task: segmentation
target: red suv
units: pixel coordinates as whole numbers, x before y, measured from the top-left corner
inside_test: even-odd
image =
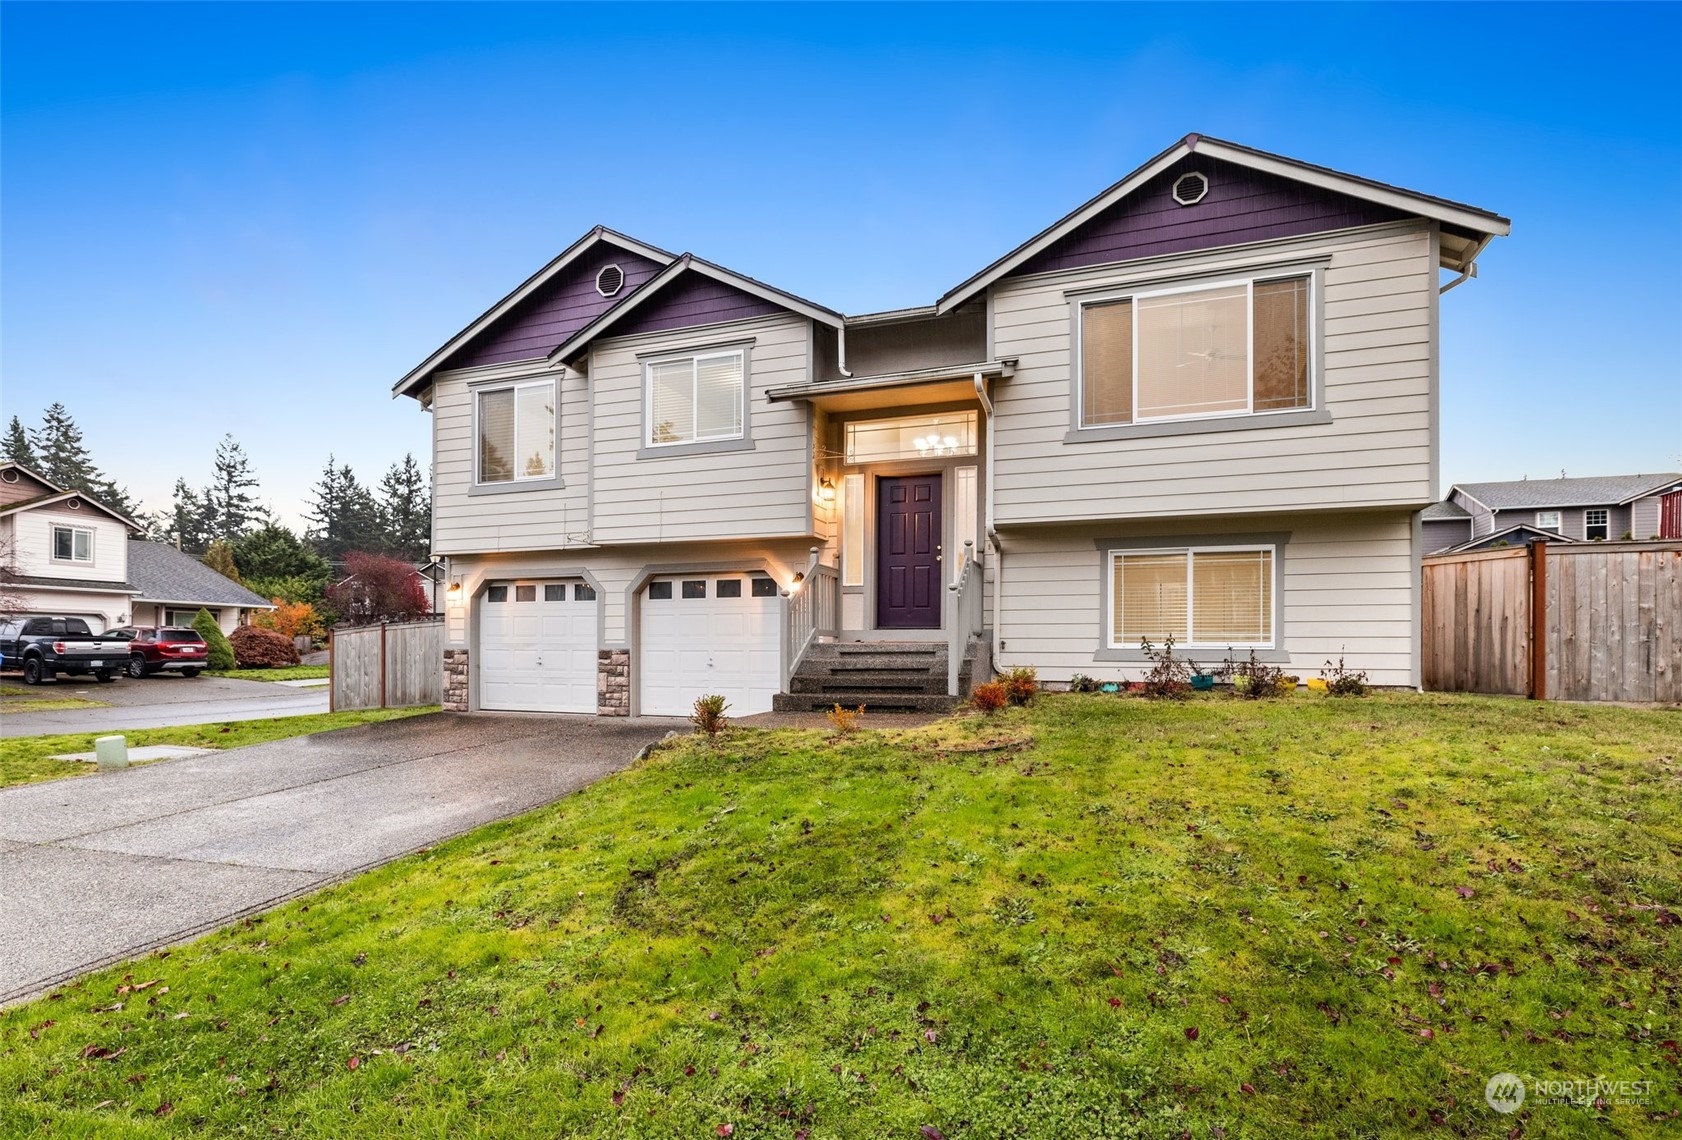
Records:
[[[160,671],[174,670],[189,678],[198,676],[206,666],[208,648],[202,636],[192,628],[158,627],[134,627],[130,626],[108,631],[109,635],[122,637],[130,641],[127,675],[137,679]]]

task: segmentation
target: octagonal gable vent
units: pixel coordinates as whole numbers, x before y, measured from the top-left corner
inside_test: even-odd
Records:
[[[623,270],[616,264],[611,264],[604,267],[598,272],[595,283],[596,290],[602,297],[612,297],[618,294],[623,288],[625,277]]]
[[[1201,201],[1206,196],[1209,186],[1208,178],[1203,173],[1191,172],[1179,177],[1173,184],[1171,193],[1175,201],[1183,206],[1189,206]]]

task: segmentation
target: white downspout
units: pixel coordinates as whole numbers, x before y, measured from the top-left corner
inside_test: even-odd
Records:
[[[842,378],[851,378],[854,374],[846,368],[846,346],[845,327],[841,326],[837,328],[838,357],[837,370]]]
[[[973,378],[976,394],[986,416],[985,429],[984,496],[984,532],[991,551],[991,561],[993,565],[992,636],[990,655],[995,669],[1000,663],[999,639],[1003,577],[1003,553],[994,524],[994,446],[995,440],[994,409],[983,374],[978,372]]]

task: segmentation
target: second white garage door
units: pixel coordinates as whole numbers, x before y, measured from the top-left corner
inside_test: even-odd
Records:
[[[716,693],[728,698],[730,716],[769,711],[780,686],[779,630],[780,604],[773,580],[763,575],[746,574],[677,576],[652,580],[644,589],[641,602],[640,663],[641,712],[645,715],[689,716],[698,696]]]
[[[583,581],[561,580],[554,581],[497,583],[487,587],[479,605],[479,661],[480,707],[486,710],[593,713],[597,711],[597,605],[593,590]]]

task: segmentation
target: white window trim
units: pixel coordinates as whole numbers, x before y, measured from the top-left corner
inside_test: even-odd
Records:
[[[1603,527],[1606,533],[1601,540],[1610,540],[1610,511],[1606,508],[1587,508],[1584,513],[1584,541],[1594,541],[1589,534],[1590,529],[1596,527]],[[1598,521],[1593,517],[1599,515]]]
[[[742,347],[715,351],[671,354],[645,360],[643,364],[644,447],[651,450],[669,448],[695,447],[746,438],[748,418],[747,393],[749,385],[747,352]],[[740,362],[741,378],[738,405],[740,412],[740,427],[730,434],[698,435],[699,406],[698,391],[700,361],[734,357]],[[653,368],[683,362],[690,362],[693,417],[697,425],[697,434],[687,439],[658,441],[653,438]]]
[[[1557,532],[1563,532],[1563,516],[1561,511],[1554,510],[1552,511],[1537,511],[1535,515],[1535,524],[1538,529],[1551,530]],[[1551,522],[1545,521],[1549,519],[1553,520]]]
[[[1318,300],[1318,273],[1294,270],[1197,281],[1191,283],[1081,295],[1076,304],[1073,366],[1077,379],[1074,389],[1076,431],[1097,431],[1125,427],[1296,414],[1317,411],[1320,324]],[[1234,287],[1242,284],[1246,290],[1246,348],[1249,373],[1245,409],[1184,415],[1140,417],[1139,412],[1139,324],[1137,302],[1156,297]],[[1254,284],[1303,278],[1308,283],[1307,378],[1308,403],[1300,406],[1257,411],[1254,407]],[[1085,312],[1089,307],[1124,300],[1133,302],[1132,373],[1132,418],[1122,423],[1085,423],[1081,415],[1085,405],[1084,344]]]
[[[1280,582],[1278,550],[1272,544],[1244,544],[1112,549],[1108,552],[1106,589],[1109,595],[1108,622],[1105,645],[1109,649],[1138,649],[1137,644],[1124,644],[1115,640],[1115,619],[1119,602],[1115,592],[1115,569],[1118,558],[1155,555],[1188,555],[1186,563],[1187,616],[1186,639],[1175,639],[1175,649],[1245,649],[1274,650],[1279,643],[1278,608]],[[1271,636],[1266,642],[1197,642],[1190,639],[1195,625],[1195,590],[1193,566],[1197,553],[1254,552],[1266,553],[1269,559],[1270,597],[1266,600]]]
[[[559,419],[560,409],[556,382],[552,377],[543,379],[487,385],[474,389],[473,440],[475,485],[482,487],[504,487],[515,483],[530,482],[552,482],[557,478],[560,467],[560,440]],[[551,403],[554,408],[555,453],[552,457],[552,471],[541,475],[521,475],[517,458],[520,452],[519,389],[547,386],[551,393]],[[511,479],[486,481],[483,477],[482,466],[481,407],[484,394],[512,391],[516,393],[514,402],[515,456],[514,473]]]
[[[92,528],[82,527],[61,523],[52,523],[50,537],[50,561],[58,563],[91,566],[95,561],[96,534]],[[58,556],[56,537],[59,530],[71,532],[71,557],[65,558]],[[87,558],[78,558],[74,557],[75,545],[75,537],[77,533],[87,535]]]

